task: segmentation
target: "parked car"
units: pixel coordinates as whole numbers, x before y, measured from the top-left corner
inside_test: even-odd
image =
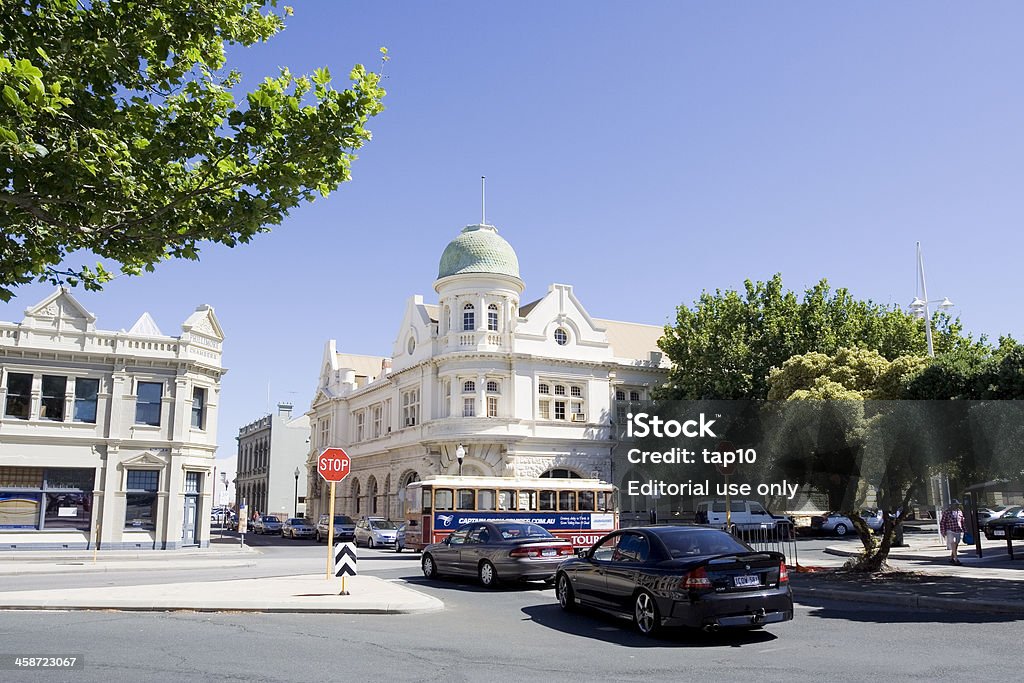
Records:
[[[334,515],[334,542],[350,542],[354,540],[355,523],[351,518],[345,515]],[[327,542],[329,535],[329,527],[330,515],[324,514],[320,516],[315,529],[315,538],[316,542]]]
[[[706,501],[698,503],[695,515],[696,522],[727,531],[745,533],[754,531],[775,534],[787,539],[792,537],[795,531],[795,523],[791,518],[780,515],[774,515],[757,501],[730,500],[728,520],[729,528],[726,528],[726,501]]]
[[[990,540],[1002,540],[1020,538],[1024,538],[1024,507],[1014,506],[1005,511],[1002,515],[985,523],[983,528],[986,538]]]
[[[784,556],[780,553],[755,551],[734,536],[719,530],[690,526],[657,526],[625,529],[607,535],[579,557],[566,560],[558,568],[556,576],[556,596],[563,610],[571,611],[579,605],[594,607],[631,620],[641,633],[650,635],[665,627],[700,627],[710,631],[726,628],[758,629],[767,624],[791,620],[794,612],[792,595]]]
[[[812,516],[810,525],[812,530],[821,533],[833,533],[838,536],[844,536],[855,531],[853,523],[848,516],[840,512],[833,511],[825,514]],[[881,531],[883,523],[882,513],[878,511],[862,511],[861,516],[871,530],[877,533]]]
[[[395,542],[395,551],[401,553],[405,548],[406,522],[401,522],[396,529]]]
[[[397,527],[395,522],[382,518],[371,517],[360,520],[356,525],[354,535],[354,541],[357,546],[364,545],[370,548],[385,546],[393,546],[395,542]]]
[[[988,521],[995,519],[1003,515],[1006,511],[1010,509],[1010,506],[996,506],[992,507],[982,507],[977,509],[977,516],[979,524],[983,524]]]
[[[495,587],[500,581],[521,580],[551,580],[561,561],[574,554],[574,547],[569,541],[555,537],[543,527],[523,522],[476,522],[458,526],[443,542],[431,544],[424,548],[421,563],[423,574],[430,579],[442,574],[474,576],[486,587]]]
[[[315,534],[315,528],[309,524],[304,518],[289,518],[282,524],[281,533],[282,536],[294,539],[299,538],[313,538]]]
[[[238,530],[238,517],[236,513],[232,512],[228,518],[226,524],[227,530],[236,531]]]
[[[253,533],[262,535],[271,534],[280,534],[282,529],[282,523],[276,516],[264,515],[255,519],[252,525],[252,529]]]

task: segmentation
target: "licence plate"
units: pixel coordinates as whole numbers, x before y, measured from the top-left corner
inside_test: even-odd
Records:
[[[994,529],[993,532],[993,536],[1005,536],[1005,530],[1003,529]]]
[[[557,556],[557,550],[552,548],[542,549],[542,556],[547,557]]]
[[[761,586],[760,577],[756,575],[746,575],[742,576],[734,576],[734,585],[737,587],[752,587]]]

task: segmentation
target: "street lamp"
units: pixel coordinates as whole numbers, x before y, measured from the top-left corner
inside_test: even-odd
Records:
[[[295,512],[294,517],[298,517],[298,479],[300,475],[300,470],[297,466],[294,471],[295,485]]]
[[[459,475],[461,478],[462,474],[463,463],[465,458],[466,452],[463,444],[459,443],[457,447],[455,452],[459,467]]]
[[[916,296],[909,306],[912,313],[917,317],[924,318],[927,344],[927,350],[929,357],[934,358],[935,354],[933,345],[932,322],[929,304],[937,303],[940,310],[945,311],[953,307],[953,303],[946,297],[940,300],[929,300],[928,297],[921,242],[916,242],[918,276],[921,296]],[[938,487],[938,496],[940,505],[936,512],[936,519],[940,518],[941,510],[947,506],[950,499],[949,480],[945,473],[932,478]]]

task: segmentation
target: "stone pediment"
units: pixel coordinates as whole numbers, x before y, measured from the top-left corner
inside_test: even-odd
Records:
[[[59,288],[47,297],[35,305],[25,310],[25,322],[30,323],[34,322],[51,323],[56,320],[67,322],[82,330],[93,329],[96,319],[94,315],[87,310],[66,290]]]
[[[192,341],[198,341],[202,343],[201,339],[206,338],[216,343],[211,345],[219,348],[219,342],[224,341],[224,334],[212,307],[206,304],[197,307],[195,311],[185,321],[182,326],[183,333],[192,335]]]
[[[328,390],[324,389],[317,390],[317,392],[310,405],[315,406],[330,401],[333,396]]]
[[[167,465],[167,460],[149,452],[145,452],[139,455],[121,462],[121,468],[146,468],[163,467]]]

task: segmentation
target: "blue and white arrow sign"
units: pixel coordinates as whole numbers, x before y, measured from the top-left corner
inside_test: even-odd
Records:
[[[357,560],[356,547],[354,543],[337,543],[334,547],[334,573],[336,577],[353,576],[357,576]]]

